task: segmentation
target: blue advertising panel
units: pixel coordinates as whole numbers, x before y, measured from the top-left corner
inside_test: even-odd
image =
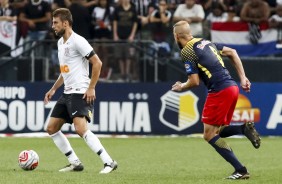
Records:
[[[93,119],[89,126],[92,131],[98,134],[116,134],[139,135],[160,135],[177,134],[182,135],[198,133],[202,133],[203,127],[201,120],[202,109],[205,101],[206,91],[203,86],[184,92],[174,92],[170,90],[173,83],[99,83],[96,88],[96,98],[94,108]],[[43,101],[45,93],[49,90],[52,85],[51,83],[30,83],[2,82],[0,85],[0,133],[20,133],[45,132],[50,113],[56,102],[62,92],[62,88],[58,90],[49,104],[45,105]],[[247,121],[254,121],[259,132],[263,135],[282,135],[282,83],[253,83],[251,93],[246,93],[241,91],[232,120],[232,124],[241,123]],[[74,132],[73,127],[67,124],[63,128],[63,132],[68,133]]]
[[[241,100],[245,107],[245,109],[248,109],[250,113],[250,117],[254,119],[257,128],[262,135],[282,135],[282,83],[256,83],[252,85],[251,93],[246,93],[242,92],[246,98]],[[237,105],[238,107],[238,102]]]
[[[202,132],[202,123],[199,123],[201,111],[206,93],[205,88],[196,88],[191,91],[188,91],[184,93],[177,93],[170,90],[172,83],[160,83],[156,84],[152,83],[148,84],[139,84],[106,84],[100,85],[97,89],[98,93],[97,100],[95,103],[94,122],[97,126],[98,131],[102,133],[110,132],[114,133],[131,134],[189,134]]]

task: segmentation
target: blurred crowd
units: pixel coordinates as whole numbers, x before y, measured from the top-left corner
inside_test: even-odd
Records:
[[[52,11],[61,7],[69,8],[73,16],[73,30],[77,33],[89,40],[101,40],[122,41],[131,42],[135,40],[152,40],[169,53],[173,46],[172,24],[180,20],[185,20],[190,23],[191,29],[196,37],[210,38],[210,27],[212,22],[245,21],[250,23],[250,28],[254,33],[251,41],[254,45],[261,37],[258,25],[262,22],[268,22],[271,27],[277,28],[279,33],[278,39],[282,41],[282,0],[9,0],[0,0],[1,4],[0,15],[0,20],[13,21],[18,20],[20,34],[24,37],[26,41],[33,40],[57,39],[51,28],[51,23]],[[119,71],[123,80],[128,80],[134,78],[134,69],[132,60],[134,59],[135,49],[127,46],[123,46],[114,54],[117,58],[118,62]],[[105,63],[101,76],[108,78],[112,69],[107,63],[107,58],[103,56],[109,51],[107,47],[99,46],[101,47],[95,48]],[[56,64],[56,45],[54,45],[54,51],[52,57],[52,61]]]

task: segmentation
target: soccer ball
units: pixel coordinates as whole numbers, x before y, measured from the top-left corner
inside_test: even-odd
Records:
[[[18,160],[19,167],[20,167],[24,170],[33,170],[38,166],[39,162],[39,157],[37,153],[33,150],[26,150],[22,151],[19,155]]]

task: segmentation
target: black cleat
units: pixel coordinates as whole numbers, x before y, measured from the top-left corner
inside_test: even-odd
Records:
[[[250,174],[247,172],[241,172],[235,171],[234,173],[226,178],[225,179],[237,180],[244,179],[249,179],[250,178]]]
[[[259,135],[254,126],[254,122],[246,122],[244,129],[244,134],[251,142],[256,149],[258,149],[259,148],[261,143],[261,139]]]

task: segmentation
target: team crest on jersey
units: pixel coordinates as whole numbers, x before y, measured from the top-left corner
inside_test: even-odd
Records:
[[[203,40],[202,42],[201,40],[201,43],[197,45],[197,48],[201,49],[202,51],[206,45],[210,43],[211,43],[211,42],[207,40]]]
[[[191,63],[189,61],[185,61],[184,65],[185,67],[186,72],[189,73],[192,71]]]
[[[69,56],[70,54],[69,48],[67,47],[66,46],[64,53],[65,56]]]
[[[168,92],[164,94],[161,98],[162,106],[159,115],[160,122],[167,126],[177,131],[181,131],[192,126],[198,122],[200,116],[199,113],[197,106],[198,98],[193,92],[189,91],[184,92],[180,93],[172,91],[168,91]]]

